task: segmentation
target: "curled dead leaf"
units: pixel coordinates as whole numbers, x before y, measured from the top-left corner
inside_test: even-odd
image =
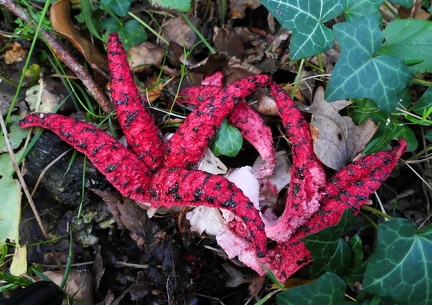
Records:
[[[51,6],[50,11],[50,20],[53,27],[56,31],[66,37],[83,55],[86,59],[89,64],[93,66],[97,67],[103,70],[107,70],[107,60],[106,56],[99,52],[99,51],[87,38],[82,35],[80,31],[76,29],[74,25],[70,16],[70,5],[69,0],[61,0],[56,2]]]
[[[351,104],[351,102],[346,100],[341,100],[329,103],[324,100],[324,89],[320,86],[316,91],[312,106],[301,106],[303,111],[313,114],[312,120],[310,124],[314,146],[314,151],[316,155],[324,165],[336,170],[340,170],[353,160],[364,148],[373,136],[377,127],[370,119],[360,126],[356,126],[350,118],[339,114],[340,110]]]

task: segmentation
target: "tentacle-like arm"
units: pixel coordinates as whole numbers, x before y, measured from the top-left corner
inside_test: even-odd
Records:
[[[267,235],[271,238],[280,241],[285,241],[289,239],[291,235],[315,213],[318,211],[325,186],[326,177],[322,166],[315,156],[313,149],[311,136],[308,124],[293,101],[281,87],[277,85],[270,85],[270,94],[275,100],[284,126],[292,147],[292,155],[293,165],[291,169],[291,179],[286,206],[282,215],[275,221],[266,222]]]
[[[150,172],[147,166],[137,158],[137,156],[128,150],[121,144],[112,137],[94,126],[87,123],[74,120],[74,119],[55,114],[33,113],[24,118],[20,123],[20,128],[28,128],[34,126],[39,126],[50,130],[57,134],[61,139],[74,147],[79,151],[85,154],[101,173],[105,175],[108,181],[112,183],[115,188],[119,190],[122,195],[138,201],[146,202],[149,198],[148,188],[150,184]]]
[[[240,220],[244,222],[249,233],[249,240],[254,246],[258,257],[265,256],[267,240],[264,229],[264,224],[260,216],[258,211],[248,197],[247,198],[239,188],[222,176],[214,175],[197,170],[189,170],[178,168],[165,168],[155,174],[150,191],[152,207],[159,206],[169,202],[172,205],[203,205],[217,208],[226,209],[234,213]]]
[[[166,148],[166,144],[160,131],[157,127],[153,118],[144,105],[145,101],[141,97],[138,86],[135,83],[127,58],[125,51],[116,33],[111,33],[108,42],[108,65],[111,72],[111,94],[119,121],[128,143],[137,156],[153,171],[162,164]]]
[[[232,84],[225,89],[210,91],[215,95],[209,96],[204,93],[205,103],[200,103],[196,109],[190,114],[176,132],[173,137],[169,140],[165,165],[169,167],[175,166],[189,168],[195,168],[204,156],[205,150],[209,142],[215,135],[221,124],[223,119],[229,115],[235,108],[235,105],[260,87],[268,86],[271,81],[271,77],[264,75],[255,75],[243,79]],[[184,94],[188,95],[196,102],[201,100],[200,93],[201,88],[205,92],[206,86],[192,88]],[[269,129],[267,136],[271,138],[271,134]],[[216,87],[210,86],[215,89]]]

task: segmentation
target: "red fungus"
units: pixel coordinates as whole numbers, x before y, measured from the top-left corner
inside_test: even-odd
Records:
[[[108,48],[108,66],[111,72],[111,95],[122,129],[131,148],[140,159],[153,171],[162,164],[165,151],[165,143],[162,134],[155,124],[153,117],[145,108],[146,101],[141,97],[139,89],[134,80],[127,58],[126,54],[117,34],[114,33],[109,35]]]
[[[258,168],[255,174],[259,178],[263,178],[272,174],[276,161],[275,152],[272,139],[272,134],[270,129],[264,122],[260,115],[242,99],[237,101],[237,103],[233,110],[229,113],[227,117],[230,124],[238,128],[243,137],[251,144],[253,145],[260,154],[265,163]],[[201,86],[190,87],[183,90],[180,94],[179,102],[197,106],[208,100],[223,91],[222,85],[223,75],[220,71],[204,79]],[[248,78],[234,83],[229,86],[236,86]]]
[[[112,137],[93,126],[84,122],[80,122],[70,118],[55,114],[32,113],[24,118],[20,123],[20,128],[26,128],[34,126],[39,126],[50,130],[57,134],[61,139],[74,147],[79,151],[85,154],[101,173],[105,175],[108,181],[112,183],[115,188],[119,190],[122,195],[138,201],[144,201],[148,198],[145,194],[150,183],[149,168],[135,156],[136,155],[128,150],[121,144]]]
[[[367,156],[347,166],[327,181],[322,166],[313,153],[310,131],[307,123],[289,96],[277,85],[271,83],[271,77],[264,75],[255,75],[233,83],[226,88],[221,88],[222,74],[218,73],[204,80],[203,86],[193,87],[185,90],[186,100],[198,106],[187,118],[169,142],[165,143],[150,114],[145,107],[126,60],[126,56],[116,34],[110,34],[108,47],[109,65],[112,75],[112,95],[121,126],[132,149],[132,153],[110,136],[89,124],[54,114],[33,113],[25,117],[19,125],[23,128],[39,126],[52,130],[64,140],[89,157],[92,162],[122,194],[138,201],[150,203],[153,207],[179,205],[208,206],[230,210],[237,218],[228,224],[225,231],[217,236],[218,242],[230,256],[238,255],[240,260],[261,274],[267,269],[273,271],[279,280],[284,281],[302,266],[310,262],[311,258],[301,239],[307,235],[337,223],[345,209],[350,208],[357,212],[360,208],[388,176],[407,146],[403,139],[397,148]],[[292,146],[293,164],[291,171],[292,178],[285,211],[277,221],[265,220],[266,226],[254,206],[238,187],[221,176],[213,175],[194,169],[203,156],[208,143],[215,134],[226,115],[258,149],[271,168],[274,158],[273,147],[269,148],[271,135],[257,114],[242,100],[261,86],[270,86],[271,95],[275,100]],[[276,246],[267,252],[266,247],[267,237],[277,241]],[[255,131],[260,128],[264,130],[262,134]]]
[[[211,87],[211,95],[207,95],[206,86],[188,88],[184,94],[187,96],[192,96],[195,101],[204,99],[205,103],[197,103],[197,108],[189,115],[181,126],[177,130],[173,137],[169,140],[166,158],[165,165],[170,167],[182,161],[182,167],[190,168],[194,168],[203,157],[209,142],[216,134],[224,118],[237,109],[235,105],[249,95],[259,88],[270,85],[271,81],[271,77],[264,75],[254,75],[233,83],[226,88],[219,88],[216,92],[215,87]],[[263,133],[267,132],[267,139],[271,139],[271,133],[267,126]],[[254,123],[251,119],[250,125],[247,131],[254,132],[252,127]],[[267,154],[274,158],[274,150],[272,154]],[[275,161],[272,161],[274,167]],[[199,96],[202,92],[203,96]],[[244,110],[243,106],[240,110]],[[262,122],[261,126],[265,126]]]

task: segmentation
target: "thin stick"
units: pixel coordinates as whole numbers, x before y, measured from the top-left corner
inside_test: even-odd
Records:
[[[47,171],[56,163],[69,152],[73,149],[71,148],[61,154],[49,164],[46,166],[40,174],[36,183],[30,195],[33,196],[37,189],[42,179]]]
[[[58,43],[58,41],[45,30],[41,27],[40,33],[46,43],[60,60],[75,73],[78,78],[82,81],[84,85],[92,95],[106,114],[110,114],[113,110],[113,106],[109,99],[100,87],[95,82],[91,76],[87,73],[82,65],[72,56],[68,50]],[[28,17],[28,14],[13,1],[11,0],[0,0],[0,4],[8,10],[23,20],[27,24],[33,27],[32,22]]]

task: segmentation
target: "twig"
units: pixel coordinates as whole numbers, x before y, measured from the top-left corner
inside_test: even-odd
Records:
[[[102,109],[106,114],[110,114],[113,110],[112,104],[107,96],[99,86],[94,81],[91,76],[87,73],[82,65],[70,54],[68,50],[59,44],[56,39],[45,30],[41,28],[40,33],[46,43],[58,58],[61,61],[70,69],[74,72],[88,90],[94,97]],[[13,0],[0,0],[0,5],[23,20],[27,24],[31,26],[32,23],[24,9],[20,8]]]
[[[40,174],[36,183],[32,191],[31,196],[33,196],[37,189],[41,181],[45,174],[48,170],[50,168],[55,164],[69,152],[73,149],[71,148],[61,154],[49,164],[46,166]]]

